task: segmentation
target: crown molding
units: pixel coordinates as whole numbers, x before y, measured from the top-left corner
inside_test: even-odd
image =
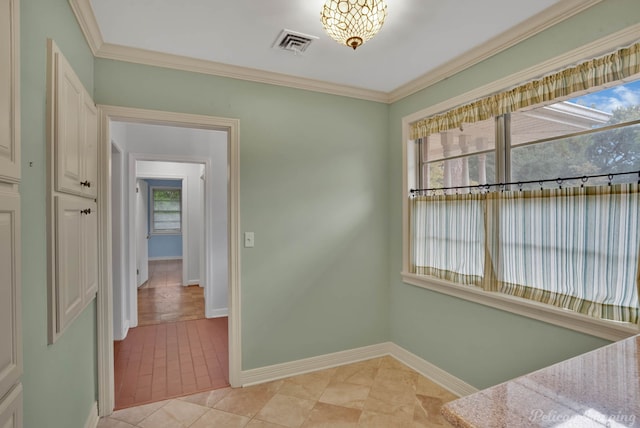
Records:
[[[272,72],[226,64],[200,59],[107,43],[103,39],[89,0],[68,0],[92,52],[95,57],[212,75],[281,86],[390,104],[432,85],[466,69],[532,36],[597,4],[603,0],[565,0],[547,9],[515,27],[491,39],[487,42],[444,64],[416,79],[390,92],[372,90]]]
[[[69,0],[70,5],[76,17],[87,42],[94,56],[95,56],[100,48],[104,43],[102,35],[89,0]]]
[[[477,88],[470,91],[450,98],[404,117],[403,122],[403,127],[417,121],[450,109],[496,92],[500,92],[512,87],[557,71],[580,62],[606,54],[614,50],[628,46],[638,41],[638,34],[640,34],[640,23],[638,23],[558,56]]]
[[[566,0],[552,6],[513,28],[502,33],[479,46],[472,49],[416,79],[397,88],[388,94],[390,103],[396,102],[405,97],[417,92],[464,70],[509,48],[593,6],[603,0]]]
[[[388,94],[384,92],[364,89],[345,85],[340,85],[312,79],[298,77],[284,74],[231,65],[211,61],[171,54],[107,43],[103,43],[96,53],[95,57],[174,69],[212,75],[294,88],[379,102],[388,103]]]

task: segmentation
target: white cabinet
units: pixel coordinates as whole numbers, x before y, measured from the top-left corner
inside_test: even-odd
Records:
[[[52,41],[49,41],[52,66],[50,70],[53,87],[51,105],[53,109],[52,128],[55,163],[55,191],[95,198],[97,195],[96,187],[97,177],[97,110],[92,100],[68,62]]]
[[[19,101],[20,97],[19,74],[19,46],[18,42],[19,34],[19,6],[17,0],[0,0],[0,130],[0,181],[17,183],[20,178],[20,140]]]
[[[23,424],[23,390],[21,384],[17,384],[8,395],[0,399],[0,428],[22,428]]]
[[[0,398],[6,394],[19,379],[22,373],[21,323],[20,270],[20,199],[17,193],[10,191],[5,192],[0,189]]]
[[[70,65],[54,42],[48,40],[48,144],[47,149],[49,177],[48,195],[49,211],[48,219],[49,249],[49,342],[54,343],[95,297],[98,287],[98,214],[96,205],[98,168],[98,114],[95,104]]]
[[[97,215],[95,203],[86,199],[63,196],[55,196],[56,212],[55,238],[56,246],[56,266],[55,283],[57,283],[55,300],[57,316],[56,333],[62,332],[82,311],[88,302],[92,300],[97,290]]]

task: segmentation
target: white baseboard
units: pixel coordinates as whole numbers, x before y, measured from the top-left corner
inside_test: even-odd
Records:
[[[122,329],[121,331],[117,332],[114,331],[114,335],[113,339],[117,341],[124,340],[126,337],[128,333],[129,327],[129,321],[125,320],[123,324]]]
[[[460,397],[466,396],[478,392],[478,389],[445,371],[423,359],[401,347],[393,343],[389,343],[391,350],[389,354],[407,366],[413,369],[427,378],[456,395]]]
[[[194,285],[200,285],[200,280],[198,279],[194,279],[196,280],[188,280],[188,284],[189,286]]]
[[[270,381],[347,364],[379,357],[389,354],[389,347],[387,342],[382,344],[374,345],[303,359],[264,367],[255,369],[241,371],[240,376],[240,385],[247,386]]]
[[[472,394],[478,391],[476,388],[399,346],[391,342],[387,342],[379,344],[308,358],[259,368],[241,371],[240,376],[240,383],[243,387],[334,367],[380,357],[388,355],[396,359],[447,390],[460,397]]]
[[[84,428],[97,428],[97,427],[99,420],[97,402],[94,402],[91,407],[90,412],[86,421],[84,425]]]
[[[168,256],[166,257],[148,257],[148,261],[157,261],[176,260],[182,260],[182,256]]]
[[[205,317],[208,318],[214,318],[227,317],[228,315],[228,308],[211,309],[207,308],[205,312]]]

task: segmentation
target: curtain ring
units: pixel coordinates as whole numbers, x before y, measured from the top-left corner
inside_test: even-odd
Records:
[[[558,178],[557,180],[556,178],[556,182],[558,183],[559,186],[559,189],[563,189],[562,188],[563,179],[562,178]]]
[[[522,191],[523,184],[522,182],[518,182],[517,184],[520,192],[521,191]]]
[[[614,175],[610,173],[609,175],[608,173],[608,181],[609,179],[608,185],[611,186],[613,177]]]
[[[581,186],[582,187],[584,187],[584,183],[586,183],[587,182],[589,178],[586,175],[581,178],[582,183]]]
[[[540,180],[539,182],[540,186],[540,190],[543,190],[543,180]]]

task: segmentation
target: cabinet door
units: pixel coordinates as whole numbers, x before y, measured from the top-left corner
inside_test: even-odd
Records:
[[[82,229],[83,251],[84,260],[82,260],[83,272],[82,278],[84,291],[85,305],[95,297],[98,287],[98,252],[97,205],[92,202],[85,205],[91,210],[82,216]]]
[[[59,52],[55,54],[56,69],[55,92],[55,163],[56,191],[82,195],[83,189],[81,183],[85,181],[83,174],[84,103],[83,98],[84,87],[66,60]]]
[[[19,211],[20,201],[18,193],[0,192],[0,397],[6,394],[22,374],[21,322],[20,271],[20,215]]]
[[[17,384],[10,393],[0,401],[0,427],[5,428],[23,428],[23,393],[22,384]]]
[[[56,225],[55,229],[56,251],[56,271],[55,282],[57,322],[57,331],[61,332],[82,311],[84,294],[81,271],[82,250],[83,246],[82,237],[82,210],[87,208],[87,203],[79,198],[56,196]]]
[[[98,132],[98,120],[97,109],[88,93],[85,90],[85,94],[83,102],[84,124],[82,172],[82,181],[81,185],[83,190],[83,194],[92,198],[97,198],[97,166],[98,162],[97,158]]]
[[[19,80],[18,37],[19,33],[18,0],[0,0],[0,180],[4,181],[17,182],[20,177],[20,158],[19,135],[20,131],[19,112],[19,101],[20,93]]]

